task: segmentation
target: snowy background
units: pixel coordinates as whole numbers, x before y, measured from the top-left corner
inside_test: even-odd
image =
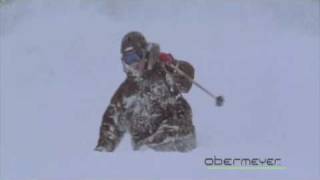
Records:
[[[129,179],[247,179],[286,180],[303,179],[314,180],[320,178],[319,120],[320,98],[319,80],[320,74],[320,31],[319,0],[258,0],[227,1],[191,0],[136,1],[96,0],[62,1],[46,0],[9,0],[0,4],[0,30],[1,88],[1,152],[0,180],[32,180]],[[189,153],[162,153],[150,151],[135,152],[131,149],[129,136],[125,137],[115,153],[101,153],[93,151],[97,141],[102,115],[111,97],[119,85],[125,78],[120,61],[120,41],[123,35],[132,30],[142,31],[149,41],[160,43],[163,51],[173,53],[176,58],[184,59],[192,63],[196,70],[196,80],[216,94],[223,94],[226,99],[225,107],[217,108],[209,97],[195,86],[186,97],[192,107],[199,145],[197,149]],[[205,157],[213,157],[213,155],[221,157],[279,157],[288,169],[280,171],[220,171],[208,170],[203,163]]]

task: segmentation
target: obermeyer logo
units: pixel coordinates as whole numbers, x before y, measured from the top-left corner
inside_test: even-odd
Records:
[[[218,158],[218,157],[214,155],[214,157],[209,157],[205,158],[204,163],[208,169],[213,170],[284,170],[288,168],[286,167],[281,165],[281,158]]]

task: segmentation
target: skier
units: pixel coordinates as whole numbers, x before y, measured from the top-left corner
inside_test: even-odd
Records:
[[[132,145],[134,150],[138,150],[142,147],[147,147],[157,151],[170,151],[187,152],[196,148],[196,141],[195,128],[192,122],[192,111],[187,101],[183,98],[182,93],[187,93],[191,89],[192,83],[190,80],[178,73],[172,66],[178,68],[193,79],[194,77],[194,68],[187,62],[173,58],[171,54],[160,52],[159,44],[147,42],[144,36],[139,32],[134,31],[128,33],[123,37],[121,46],[122,62],[124,70],[127,76],[126,80],[122,83],[113,96],[110,103],[105,112],[102,120],[98,142],[95,150],[111,152],[114,151],[121,140],[125,132],[130,132]]]

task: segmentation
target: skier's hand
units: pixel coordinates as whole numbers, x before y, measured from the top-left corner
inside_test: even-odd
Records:
[[[115,148],[115,146],[111,144],[106,144],[102,145],[98,144],[95,148],[94,150],[96,151],[103,152],[113,152]]]

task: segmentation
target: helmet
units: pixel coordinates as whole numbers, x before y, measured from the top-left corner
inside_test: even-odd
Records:
[[[121,53],[123,54],[128,50],[133,50],[140,53],[144,51],[145,50],[147,46],[147,42],[145,38],[142,34],[142,33],[135,31],[133,31],[128,33],[122,38],[121,49]]]

